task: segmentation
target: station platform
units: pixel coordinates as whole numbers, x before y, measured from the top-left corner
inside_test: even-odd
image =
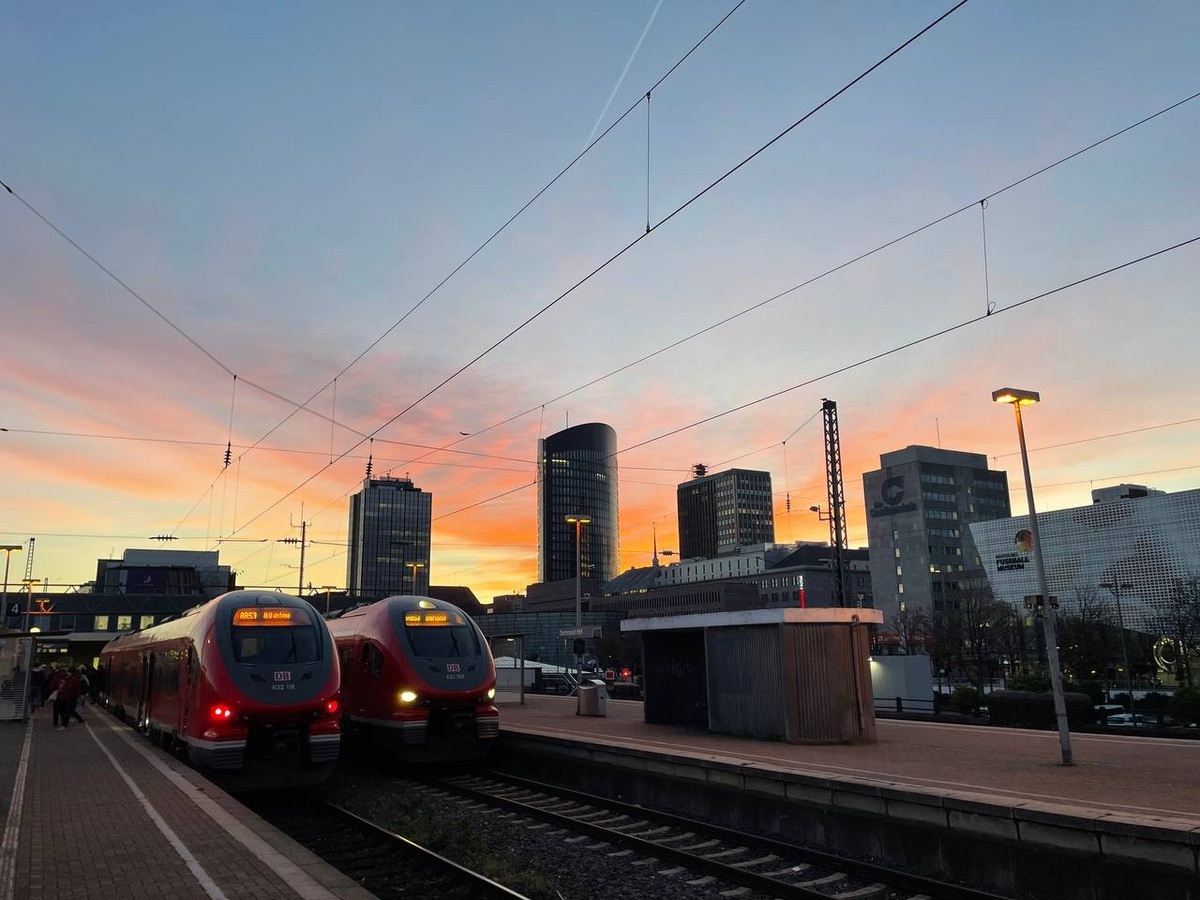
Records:
[[[82,725],[75,721],[65,730],[54,730],[49,707],[35,712],[28,722],[0,722],[0,821],[4,822],[0,854],[0,900],[142,900],[294,900],[370,900],[374,896],[257,817],[188,766],[155,747],[103,710],[87,707]]]
[[[1072,733],[1073,766],[1063,767],[1058,732],[878,718],[875,743],[806,745],[735,738],[677,726],[645,724],[641,702],[607,700],[605,716],[578,715],[575,697],[499,695],[501,731],[490,761],[501,769],[712,822],[980,888],[999,895],[1048,900],[1196,900],[1200,888],[1200,740],[1112,734]]]
[[[576,716],[576,698],[527,694],[522,705],[517,694],[501,694],[497,698],[503,730],[589,741],[600,746],[636,747],[699,760],[716,760],[780,771],[867,783],[937,795],[967,796],[1015,807],[1037,804],[1092,817],[1123,816],[1187,830],[1200,829],[1200,741],[1110,734],[1071,734],[1074,767],[1062,767],[1058,732],[924,721],[876,719],[877,741],[872,744],[801,745],[736,738],[673,726],[645,724],[641,702],[607,700],[607,716]]]

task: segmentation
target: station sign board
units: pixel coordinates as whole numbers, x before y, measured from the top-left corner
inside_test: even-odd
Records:
[[[602,637],[602,626],[584,626],[559,629],[559,637],[565,639],[579,638],[590,639],[594,639]]]

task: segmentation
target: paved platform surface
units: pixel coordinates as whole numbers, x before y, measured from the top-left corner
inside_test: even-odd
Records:
[[[87,708],[83,726],[76,722],[64,731],[52,729],[49,709],[36,712],[28,724],[0,723],[0,782],[6,808],[0,855],[0,900],[192,900],[274,900],[278,898],[309,900],[369,900],[374,896],[242,807],[220,789],[101,710]]]
[[[877,743],[860,745],[798,745],[733,738],[670,726],[645,724],[641,702],[608,700],[605,717],[577,716],[575,698],[527,694],[521,706],[515,694],[500,694],[501,729],[624,747],[634,746],[681,756],[744,764],[835,779],[863,780],[901,789],[975,797],[990,803],[1016,805],[1028,802],[1062,807],[1064,812],[1089,818],[1115,813],[1179,830],[1200,828],[1200,741],[1119,735],[1072,734],[1072,747],[1076,765],[1063,768],[1057,732],[883,719],[877,720]]]

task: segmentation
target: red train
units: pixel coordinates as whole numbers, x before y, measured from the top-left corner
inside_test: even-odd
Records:
[[[338,757],[340,742],[339,706],[340,668],[330,633],[320,614],[307,601],[281,593],[241,590],[227,593],[164,623],[118,637],[103,647],[99,663],[106,676],[108,707],[168,749],[183,751],[194,766],[222,776],[222,782],[237,789],[316,783],[327,777]]]
[[[447,602],[420,596],[396,596],[331,615],[327,620],[339,653],[343,675],[342,712],[344,731],[362,733],[406,759],[417,761],[452,761],[482,757],[499,731],[499,714],[494,704],[496,673],[491,651],[480,629],[461,609]]]

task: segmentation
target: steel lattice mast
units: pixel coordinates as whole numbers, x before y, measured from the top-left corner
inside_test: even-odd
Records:
[[[824,421],[824,427],[830,536],[830,545],[833,555],[834,579],[834,598],[836,606],[843,607],[847,605],[845,577],[846,566],[845,551],[847,544],[847,529],[845,519],[845,505],[837,409],[836,401],[824,399],[822,408]]]

